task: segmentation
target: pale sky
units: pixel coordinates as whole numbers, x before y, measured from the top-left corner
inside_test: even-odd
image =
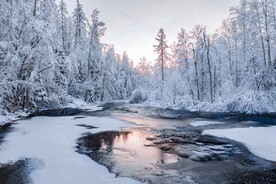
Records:
[[[220,27],[222,20],[228,17],[230,7],[238,5],[240,0],[79,0],[82,5],[88,19],[90,19],[93,9],[97,8],[100,12],[100,20],[106,23],[107,30],[105,35],[102,39],[103,43],[114,44],[116,52],[121,54],[125,49],[131,59],[138,63],[141,57],[144,56],[150,61],[155,60],[157,56],[154,52],[153,44],[156,44],[155,37],[160,28],[164,28],[167,38],[169,44],[176,40],[178,31],[179,32],[181,27],[182,27],[189,31],[197,24],[206,25],[209,32],[211,33]],[[76,4],[76,0],[65,0],[70,14],[73,10]]]

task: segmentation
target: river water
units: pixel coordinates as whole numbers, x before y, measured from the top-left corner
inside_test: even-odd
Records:
[[[129,122],[133,123],[133,127],[124,129],[119,132],[102,132],[97,134],[87,135],[78,140],[78,147],[80,152],[86,154],[91,158],[100,164],[106,166],[110,172],[115,173],[119,176],[131,177],[145,183],[276,183],[276,163],[265,160],[256,156],[249,152],[245,146],[237,142],[231,140],[204,135],[200,134],[206,129],[231,128],[255,126],[263,126],[276,125],[276,118],[275,114],[260,115],[248,115],[233,113],[215,113],[189,112],[173,110],[167,110],[133,105],[121,103],[104,104],[104,110],[96,112],[82,112],[83,115],[100,116],[107,116]],[[190,125],[194,122],[215,122],[216,124],[194,127]]]
[[[222,183],[276,183],[276,163],[262,159],[254,155],[242,144],[232,140],[203,135],[202,132],[207,129],[244,128],[252,126],[257,127],[276,125],[276,114],[251,115],[247,115],[235,113],[219,113],[189,112],[177,110],[162,109],[128,104],[119,102],[115,103],[108,103],[103,105],[103,110],[97,111],[88,111],[76,109],[65,109],[61,110],[45,111],[35,116],[69,116],[74,115],[75,118],[80,120],[86,116],[106,117],[132,123],[132,126],[124,128],[120,131],[110,131],[93,134],[85,134],[76,141],[76,151],[80,154],[85,154],[98,163],[108,168],[111,173],[115,173],[119,177],[130,177],[144,183],[201,183],[205,184]],[[36,169],[30,166],[40,164],[30,164],[39,161],[27,159],[10,164],[0,166],[0,183],[30,183],[29,173]],[[12,131],[12,127],[0,128],[0,143],[4,136]],[[98,127],[84,124],[77,124],[90,130]],[[206,124],[207,121],[207,126],[192,126],[193,123]]]

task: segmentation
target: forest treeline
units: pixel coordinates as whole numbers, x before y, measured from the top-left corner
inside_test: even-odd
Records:
[[[166,41],[165,30],[161,29],[158,33],[156,39],[157,45],[153,46],[159,57],[153,65],[148,64],[145,59],[142,59],[138,67],[141,72],[142,76],[138,82],[139,90],[135,90],[134,101],[146,101],[152,104],[161,104],[162,107],[172,107],[190,110],[243,112],[247,113],[276,112],[275,78],[276,58],[276,0],[242,0],[239,6],[231,8],[229,17],[223,21],[221,27],[213,34],[208,34],[205,26],[197,25],[190,31],[186,31],[183,27],[180,31],[175,42],[170,47]]]
[[[91,12],[91,17],[89,21],[83,11],[81,3],[77,0],[77,5],[72,14],[68,12],[64,1],[46,0],[1,0],[0,5],[0,107],[9,112],[37,109],[65,107],[74,97],[90,102],[129,99],[134,103],[142,102],[152,105],[190,110],[244,112],[248,113],[275,112],[276,108],[275,80],[276,56],[276,0],[241,0],[239,6],[231,8],[229,17],[223,21],[221,26],[214,34],[208,34],[205,26],[197,25],[189,32],[182,27],[173,44],[166,43],[166,30],[160,29],[156,37],[156,45],[152,48],[159,54],[155,61],[151,62],[143,57],[136,68],[125,52],[121,55],[116,54],[112,45],[102,43],[100,39],[104,35],[106,28],[104,23],[99,20],[99,11],[96,9]]]
[[[79,1],[77,1],[77,5],[72,14],[68,13],[66,6],[63,0],[58,3],[54,0],[1,0],[0,5],[0,108],[10,112],[25,110],[47,108],[56,108],[65,106],[71,101],[72,97],[82,99],[88,102],[115,100],[129,98],[134,87],[133,80],[132,62],[125,53],[121,56],[115,53],[113,46],[101,43],[100,39],[106,30],[105,25],[98,17],[99,11],[96,9],[91,12],[91,19],[88,20]]]

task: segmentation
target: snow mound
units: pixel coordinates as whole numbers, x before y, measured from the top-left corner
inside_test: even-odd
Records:
[[[19,118],[22,117],[26,117],[30,114],[23,112],[18,112],[13,114],[9,114],[5,113],[2,114],[1,109],[0,110],[0,126],[5,125],[3,124],[9,123],[13,121],[21,119]],[[3,115],[4,114],[6,115]]]
[[[190,124],[195,127],[204,126],[213,125],[217,125],[226,124],[222,122],[208,121],[196,121],[191,123]]]
[[[221,109],[225,109],[225,111],[233,112],[250,113],[257,113],[274,112],[276,111],[275,107],[276,101],[275,102],[276,97],[274,93],[257,92],[251,91],[245,91],[247,92],[242,92],[235,95],[229,100],[226,101],[225,106]]]
[[[148,98],[146,93],[145,91],[140,89],[137,89],[133,91],[131,96],[130,103],[138,103],[145,102],[147,99]]]
[[[242,143],[249,148],[250,151],[257,156],[261,157],[267,160],[274,161],[276,161],[276,126],[272,126],[274,127],[254,127],[244,128],[226,129],[206,130],[202,133],[205,135],[209,135],[231,139]]]
[[[0,126],[5,124],[6,123],[10,122],[12,120],[8,117],[0,114]]]
[[[269,113],[276,112],[276,92],[258,92],[249,90],[247,91],[237,93],[229,94],[226,96],[219,98],[213,103],[206,101],[194,101],[188,97],[179,98],[175,104],[170,103],[166,103],[166,100],[158,98],[161,94],[156,94],[152,92],[148,100],[144,103],[153,106],[157,106],[163,108],[180,109],[190,111],[219,112],[234,112],[241,113],[254,114]]]
[[[74,98],[72,98],[72,102],[67,106],[71,108],[76,108],[84,110],[92,111],[96,111],[104,109],[102,108],[104,107],[100,107],[99,104],[89,104],[86,102],[82,100]]]

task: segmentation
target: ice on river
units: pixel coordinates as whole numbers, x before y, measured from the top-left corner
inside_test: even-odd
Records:
[[[271,126],[273,127],[257,127],[241,128],[227,129],[205,130],[202,134],[209,135],[220,137],[224,137],[230,139],[235,140],[244,144],[247,146],[252,153],[267,160],[274,161],[276,161],[276,126]]]
[[[121,121],[108,118],[86,117],[81,119],[75,119],[72,117],[36,117],[29,120],[18,121],[14,126],[15,130],[7,135],[4,140],[5,142],[0,145],[0,163],[11,163],[26,158],[33,158],[41,160],[43,163],[42,167],[31,174],[32,183],[45,184],[65,184],[76,183],[80,184],[95,183],[138,183],[138,182],[129,178],[116,178],[115,174],[110,174],[106,168],[97,164],[87,156],[76,152],[76,140],[85,133],[96,133],[102,131],[118,130],[122,127],[131,126],[128,123]],[[97,129],[87,129],[82,126],[76,126],[82,124],[97,127]]]
[[[196,122],[192,122],[191,125],[195,127],[203,126],[212,125],[217,125],[226,124],[222,122],[208,121],[194,121]]]
[[[72,98],[72,102],[67,106],[70,108],[77,108],[90,111],[96,111],[101,110],[104,108],[99,106],[100,105],[90,104],[89,104],[86,102],[82,100],[74,98]]]

